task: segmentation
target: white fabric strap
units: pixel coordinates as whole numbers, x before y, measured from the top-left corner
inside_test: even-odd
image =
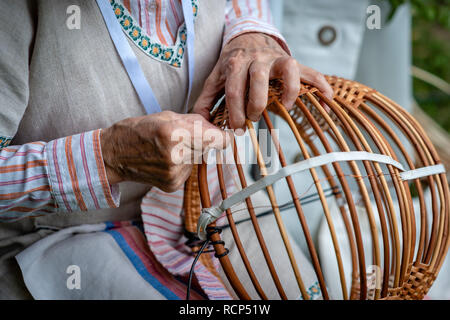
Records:
[[[326,165],[334,162],[351,161],[362,161],[366,160],[391,165],[402,171],[401,176],[401,180],[409,180],[440,173],[445,172],[443,165],[438,165],[426,167],[409,171],[405,171],[404,167],[400,163],[389,156],[361,151],[352,151],[348,152],[334,152],[325,154],[295,163],[284,167],[274,174],[268,175],[222,201],[219,206],[208,208],[203,208],[198,223],[197,232],[200,239],[206,239],[206,234],[205,230],[208,225],[218,219],[224,211],[241,202],[252,195],[268,186],[272,185],[279,180],[292,175],[309,169]]]
[[[195,69],[195,50],[194,52],[195,44],[195,35],[194,18],[192,2],[191,0],[182,0],[183,13],[184,17],[186,26],[186,44],[188,67],[189,81],[188,86],[188,90],[185,105],[185,113],[189,112],[188,111],[188,105],[190,98],[192,87]]]
[[[400,175],[401,179],[405,181],[410,180],[416,179],[432,175],[444,173],[446,172],[445,168],[443,164],[437,164],[439,165],[434,165],[408,171],[407,171],[400,173]]]
[[[148,81],[143,72],[136,56],[125,35],[119,22],[116,17],[109,0],[96,0],[102,14],[112,40],[120,57],[130,79],[147,114],[151,114],[161,112],[161,108]],[[182,0],[184,20],[185,19],[187,37],[186,42],[188,62],[188,73],[189,79],[187,96],[185,104],[185,112],[187,112],[188,103],[191,92],[194,75],[195,61],[194,45],[195,35],[193,9],[191,0]]]

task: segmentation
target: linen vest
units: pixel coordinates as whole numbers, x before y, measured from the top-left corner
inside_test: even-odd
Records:
[[[48,0],[37,2],[37,23],[29,70],[29,103],[12,144],[18,145],[34,141],[46,141],[100,128],[106,128],[123,119],[145,115],[145,110],[141,104],[111,39],[100,11],[95,1],[75,0],[63,0],[55,1]],[[195,25],[196,38],[195,42],[196,66],[191,96],[188,106],[191,111],[206,78],[212,70],[220,54],[224,26],[225,0],[204,1],[200,0]],[[188,86],[188,64],[186,54],[180,69],[151,58],[139,49],[131,40],[127,38],[137,57],[144,73],[149,82],[162,109],[183,112]],[[81,224],[135,219],[139,218],[140,212],[139,206],[141,199],[149,189],[148,185],[126,182],[120,184],[121,198],[120,208],[83,212],[59,213],[31,219],[33,227],[46,226],[58,228]],[[67,15],[66,10],[71,5],[78,5],[81,10],[81,29],[70,30],[66,25]],[[19,222],[22,225],[29,225],[25,229],[30,229],[30,222]]]

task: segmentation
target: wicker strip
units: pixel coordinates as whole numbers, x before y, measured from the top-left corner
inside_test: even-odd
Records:
[[[445,174],[437,174],[407,182],[401,180],[398,168],[369,161],[347,161],[351,174],[345,174],[341,164],[336,163],[309,171],[322,206],[332,240],[344,299],[423,299],[438,275],[450,245],[450,195]],[[439,157],[425,132],[417,121],[391,100],[365,85],[337,77],[325,77],[334,90],[335,96],[331,101],[309,83],[303,83],[294,107],[288,113],[280,103],[284,85],[281,80],[271,80],[267,110],[283,118],[289,125],[298,145],[301,156],[305,159],[322,153],[356,150],[383,154],[401,162],[408,170],[440,164]],[[200,213],[200,200],[203,207],[210,207],[211,203],[208,187],[206,164],[200,164],[197,183],[195,170],[186,185],[185,205],[186,215],[186,230],[195,233],[197,220]],[[323,192],[324,181],[319,180],[318,171],[322,171],[329,186],[342,190],[335,197],[347,234],[351,255],[351,286],[347,288],[339,246],[332,216]],[[294,178],[288,177],[287,182],[301,226],[300,230],[306,238],[309,252],[324,298],[328,298],[327,286],[322,274],[322,269],[294,184]],[[286,299],[285,291],[277,275],[285,269],[277,269],[270,256],[250,199],[245,200],[253,226],[255,238],[260,246],[274,283],[281,298]],[[304,289],[301,274],[301,268],[297,268],[282,221],[273,188],[267,188],[284,246],[291,263],[282,268],[292,267],[296,276],[290,283],[297,283],[304,294]],[[229,210],[225,213],[232,228],[233,236],[252,283],[261,299],[267,298],[256,276],[234,225],[232,214]],[[243,299],[249,299],[247,288],[240,282],[241,275],[236,274],[227,256],[223,256],[220,261],[230,283],[238,296]],[[367,256],[357,209],[365,211],[370,229],[371,255]],[[228,127],[228,113],[223,100],[212,115],[213,123],[220,128]],[[265,169],[251,122],[247,121],[260,169],[264,176]],[[412,199],[413,187],[420,203],[420,217],[416,220]],[[221,193],[224,198],[227,194],[220,167],[218,166]],[[403,144],[400,135],[410,142],[410,147],[414,149],[415,159]],[[247,186],[241,165],[237,164],[240,181],[243,187]],[[269,130],[274,128],[266,111],[263,118]],[[425,187],[429,187],[432,203],[426,204]],[[223,245],[219,244],[213,247],[219,255],[225,251]],[[287,165],[281,150],[278,154],[282,166]],[[349,179],[356,181],[356,189],[350,189]],[[239,159],[235,147],[234,158],[237,163]],[[369,272],[365,267],[370,265],[376,267]],[[278,139],[272,137],[273,144],[279,145]],[[216,234],[214,241],[220,240],[220,236]],[[205,261],[208,266],[213,262]]]
[[[198,183],[198,166],[194,166],[191,175],[185,184],[184,201],[184,222],[186,231],[194,235],[196,234],[197,230],[197,221],[200,216],[201,208],[200,193]],[[199,261],[214,275],[217,277],[220,277],[214,265],[211,254],[205,253],[199,257]],[[201,245],[192,246],[192,250],[194,253],[200,250]]]

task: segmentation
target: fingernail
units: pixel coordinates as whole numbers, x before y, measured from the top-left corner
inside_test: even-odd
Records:
[[[239,128],[234,131],[235,135],[239,136],[243,136],[245,133],[245,131],[241,128]]]
[[[283,104],[287,110],[291,110],[295,105],[295,103],[292,104],[288,103],[283,103]]]

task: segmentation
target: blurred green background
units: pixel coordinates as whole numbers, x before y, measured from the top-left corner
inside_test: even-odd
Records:
[[[413,58],[413,65],[430,72],[450,84],[450,0],[411,0],[412,14],[412,36]],[[416,100],[420,107],[448,132],[450,133],[450,96],[447,94],[421,80],[413,78],[413,92]],[[393,7],[404,2],[405,1],[392,1]]]

